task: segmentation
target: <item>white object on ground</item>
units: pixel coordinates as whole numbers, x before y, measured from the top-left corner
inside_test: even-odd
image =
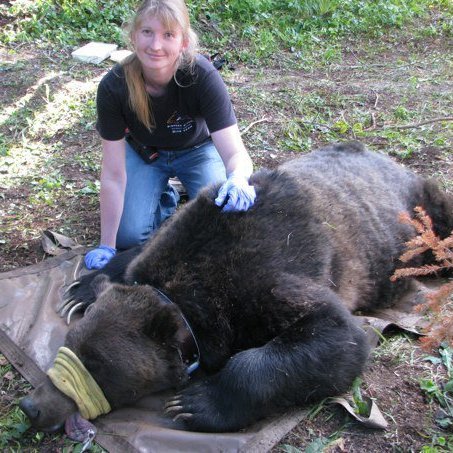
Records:
[[[98,42],[90,42],[84,46],[72,52],[72,57],[77,60],[88,63],[98,64],[107,58],[119,47],[115,44],[110,44]]]
[[[132,53],[131,51],[124,49],[122,50],[115,50],[115,51],[111,53],[110,58],[112,60],[115,62],[119,62],[123,60]]]

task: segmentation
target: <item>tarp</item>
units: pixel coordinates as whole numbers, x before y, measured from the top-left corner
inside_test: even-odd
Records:
[[[55,312],[66,288],[83,272],[83,255],[85,248],[69,245],[66,249],[55,252],[60,254],[35,265],[0,274],[0,350],[20,373],[35,387],[44,377],[44,373],[52,364],[58,349],[63,344],[68,327],[65,321]],[[163,404],[168,394],[159,394],[142,399],[135,406],[114,411],[97,419],[94,423],[98,430],[96,442],[111,452],[207,452],[265,452],[272,448],[280,439],[306,417],[307,410],[297,408],[262,421],[247,429],[234,433],[197,433],[171,429],[167,427],[169,420],[161,415]],[[401,324],[410,330],[414,330],[421,317],[413,315],[412,306],[425,291],[425,287],[419,287],[402,301],[403,311],[393,310],[380,312],[378,317],[363,317],[363,323],[368,330],[370,341],[373,346],[378,343],[379,333],[389,326]],[[74,315],[71,322],[77,322],[79,315]],[[346,400],[336,400],[343,406]]]

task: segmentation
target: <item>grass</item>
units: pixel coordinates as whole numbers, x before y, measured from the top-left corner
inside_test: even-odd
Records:
[[[8,446],[14,446],[19,447],[19,442],[24,436],[30,425],[24,414],[19,409],[17,405],[18,400],[14,399],[7,405],[0,407],[0,449],[4,450]],[[25,382],[14,370],[3,355],[0,354],[0,366],[1,392],[9,392],[13,391],[17,394],[24,394],[30,389],[30,385]],[[42,433],[37,433],[31,441],[39,443],[43,436]]]
[[[239,0],[226,3],[218,0],[211,0],[204,2],[189,2],[192,17],[199,20],[203,19],[215,33],[210,34],[209,45],[227,47],[234,54],[244,61],[261,64],[263,60],[280,58],[280,50],[290,51],[301,57],[315,54],[314,50],[318,48],[318,56],[322,54],[329,63],[339,55],[332,43],[350,33],[366,33],[378,37],[384,35],[389,28],[401,27],[410,19],[426,14],[430,7],[436,6],[446,9],[451,8],[448,2],[416,1],[402,2],[398,0],[366,2],[359,2],[352,0],[312,0],[283,2],[279,0]],[[232,36],[246,45],[240,47],[228,45]],[[447,20],[442,30],[445,34],[451,32],[451,25]],[[437,28],[431,28],[430,33],[438,33]]]
[[[0,117],[0,128],[7,129],[10,134],[2,136],[3,157],[3,165],[10,167],[11,173],[16,177],[23,174],[30,175],[34,173],[40,174],[42,166],[47,166],[53,155],[58,152],[58,148],[62,144],[53,140],[60,133],[69,134],[72,128],[92,129],[95,119],[95,98],[96,82],[92,80],[84,81],[73,79],[65,83],[64,76],[51,73],[41,78],[22,96],[13,104],[6,107]],[[51,139],[53,144],[48,144]]]
[[[21,18],[20,25],[19,23],[6,27],[2,34],[3,42],[27,41],[40,42],[51,42],[63,45],[73,45],[82,40],[88,41],[97,40],[101,37],[108,41],[122,41],[122,35],[121,27],[125,18],[131,15],[133,2],[129,1],[119,3],[112,0],[85,0],[75,2],[71,0],[56,1],[52,0],[40,0],[34,1],[18,0],[13,2],[10,8],[4,8],[7,14],[15,18]]]
[[[444,345],[439,348],[438,354],[427,356],[414,344],[415,336],[402,333],[395,335],[383,337],[380,345],[372,352],[371,361],[378,374],[380,363],[392,364],[393,374],[388,382],[381,382],[392,388],[397,388],[395,395],[399,395],[400,400],[405,387],[401,381],[402,375],[406,375],[404,381],[417,385],[426,396],[429,405],[424,416],[436,418],[436,428],[430,428],[420,434],[425,440],[425,444],[418,447],[411,445],[410,451],[427,453],[445,453],[453,449],[453,435],[451,435],[453,386],[452,374],[453,370],[453,349]],[[338,416],[338,407],[329,405],[326,400],[312,406],[304,423],[303,436],[298,441],[279,445],[278,451],[286,453],[318,452],[338,448],[346,449],[345,440],[351,432],[351,418]],[[374,383],[366,378],[356,378],[350,392],[349,401],[359,415],[369,417],[369,407],[362,395],[370,396],[375,392]],[[398,429],[394,432],[391,425],[397,425],[398,421],[404,425],[404,420],[396,420],[392,414],[397,404],[386,400],[387,408],[378,397],[376,403],[384,411],[384,415],[389,423],[389,429],[381,435],[388,439],[386,446],[394,451],[409,451],[400,449],[394,438],[398,436]],[[358,434],[362,451],[382,451],[369,446],[374,442],[363,445],[365,430]],[[412,375],[406,374],[410,368],[418,371]],[[303,445],[302,449],[291,445],[293,443]],[[326,427],[320,435],[319,426]],[[332,424],[336,412],[337,422]],[[413,404],[409,400],[404,404]],[[393,399],[391,395],[387,398]]]
[[[202,2],[188,0],[188,6],[193,23],[197,24],[208,47],[225,49],[234,58],[260,65],[263,61],[280,59],[282,50],[296,54],[297,59],[288,59],[292,61],[300,60],[304,63],[316,54],[329,63],[341,57],[339,48],[335,46],[339,39],[347,35],[360,33],[380,37],[387,34],[388,29],[402,27],[409,21],[419,17],[425,17],[432,8],[438,8],[445,12],[440,24],[431,24],[417,32],[422,36],[453,35],[453,25],[451,20],[452,6],[448,0],[378,0],[371,2],[360,2],[356,0],[311,0],[299,1],[263,0],[234,0],[227,2],[219,0],[209,0]],[[121,30],[122,24],[130,18],[137,1],[131,0],[119,4],[112,0],[57,1],[53,0],[16,0],[11,7],[2,6],[3,14],[16,19],[6,26],[0,36],[4,43],[27,41],[43,43],[50,42],[72,47],[82,41],[98,40],[113,41],[121,44],[125,43]]]
[[[442,345],[439,349],[439,356],[429,356],[424,359],[436,365],[440,365],[442,373],[430,376],[428,378],[420,380],[420,387],[430,399],[436,399],[442,408],[437,417],[437,422],[442,428],[449,429],[453,426],[453,348],[446,345]],[[451,440],[453,443],[453,435]]]
[[[436,412],[435,417],[437,425],[446,431],[442,433],[436,432],[432,434],[429,445],[423,446],[421,453],[434,453],[453,450],[453,435],[449,434],[453,425],[453,349],[446,345],[441,345],[439,349],[439,355],[426,357],[425,360],[439,367],[439,371],[431,374],[419,381],[420,387],[430,401],[435,401],[440,405],[440,409]]]
[[[453,191],[453,180],[441,163],[452,156],[453,121],[446,119],[418,126],[424,120],[450,117],[453,94],[449,88],[453,64],[450,48],[453,36],[453,8],[451,2],[444,0],[358,2],[351,0],[284,1],[272,0],[207,0],[203,2],[188,1],[190,12],[207,53],[222,52],[238,70],[223,70],[222,74],[232,96],[245,143],[256,164],[270,166],[327,142],[358,138],[373,149],[387,152],[410,164],[415,160],[424,164],[420,171],[437,176],[448,190]],[[96,87],[101,76],[111,65],[107,62],[95,67],[74,62],[69,55],[72,48],[90,40],[122,42],[120,26],[134,2],[92,1],[15,0],[11,5],[0,4],[0,13],[10,21],[0,32],[1,51],[0,72],[5,93],[0,95],[0,206],[3,222],[0,228],[0,243],[4,249],[2,270],[15,267],[15,256],[21,257],[20,265],[31,264],[24,257],[40,260],[43,256],[32,252],[44,229],[49,228],[72,237],[87,245],[97,243],[99,231],[92,219],[98,216],[100,154],[99,141],[94,129]],[[57,438],[49,440],[40,433],[30,434],[15,401],[0,411],[0,448],[14,450],[23,442],[38,452],[45,441],[58,443],[63,451],[81,447]],[[383,344],[374,354],[387,357],[395,368],[407,363],[419,366],[420,362],[406,347],[405,337]],[[450,404],[443,377],[428,374],[420,390],[439,402],[443,398]],[[341,432],[334,428],[331,433],[319,435],[314,431],[309,436],[313,450],[338,441]],[[452,440],[436,430],[426,442],[426,451],[432,453],[450,445]],[[3,390],[20,394],[27,391],[13,386],[22,384],[17,373],[11,381],[3,377],[13,370],[0,363]],[[289,446],[287,451],[298,451],[297,447]]]

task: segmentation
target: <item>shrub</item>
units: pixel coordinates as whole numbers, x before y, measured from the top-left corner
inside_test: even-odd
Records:
[[[133,2],[127,1],[119,2],[112,0],[18,0],[10,7],[10,14],[18,19],[4,31],[3,41],[21,41],[40,40],[48,42],[55,42],[62,45],[73,45],[78,44],[82,41],[88,41],[95,40],[122,43],[122,32],[121,27],[123,23],[131,14],[133,10]]]
[[[435,259],[434,264],[417,267],[410,267],[396,270],[390,280],[394,281],[400,278],[408,277],[432,275],[444,270],[453,270],[453,231],[446,239],[440,239],[433,230],[432,221],[421,207],[415,208],[416,215],[413,219],[407,214],[401,215],[401,221],[416,228],[418,235],[406,243],[406,252],[399,258],[402,262],[407,263],[417,256],[431,251]],[[425,330],[426,336],[421,341],[425,349],[432,349],[437,347],[444,341],[453,346],[453,280],[444,284],[436,291],[427,295],[425,303],[415,307],[418,312],[426,313],[430,318],[429,323]]]
[[[230,0],[226,2],[222,0],[187,0],[193,23],[205,33],[204,40],[208,45],[237,50],[238,45],[244,44],[250,48],[250,59],[256,52],[257,58],[277,55],[280,50],[310,51],[310,46],[329,45],[337,38],[352,33],[362,33],[375,36],[388,33],[389,27],[400,27],[416,15],[424,14],[432,7],[441,8],[449,15],[450,8],[444,0],[376,0],[372,1],[348,0]],[[16,0],[8,9],[4,6],[13,20],[0,35],[3,42],[37,40],[65,45],[79,44],[83,41],[95,40],[123,44],[121,26],[134,10],[138,0],[126,0],[119,2],[112,0]]]

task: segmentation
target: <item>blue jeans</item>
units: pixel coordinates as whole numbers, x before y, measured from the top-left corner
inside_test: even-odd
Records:
[[[159,150],[159,157],[150,164],[145,163],[126,141],[126,160],[127,182],[124,201],[124,206],[117,237],[117,249],[127,249],[146,241],[161,224],[167,218],[173,214],[176,209],[180,194],[168,183],[170,177],[177,176],[185,188],[190,199],[194,198],[200,189],[210,184],[225,181],[226,173],[224,165],[212,141],[209,140],[193,148],[175,151]]]

